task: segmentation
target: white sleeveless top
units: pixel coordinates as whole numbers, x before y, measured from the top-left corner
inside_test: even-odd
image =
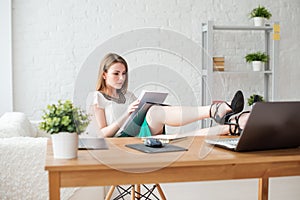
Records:
[[[118,119],[125,113],[128,107],[131,103],[137,99],[134,94],[128,91],[127,92],[124,96],[126,100],[124,104],[115,102],[115,101],[107,99],[101,92],[97,91],[96,91],[89,94],[86,102],[87,106],[87,111],[88,113],[91,117],[91,121],[86,131],[83,135],[83,137],[87,136],[88,137],[101,137],[101,132],[99,135],[99,127],[95,118],[95,115],[93,110],[93,106],[95,105],[99,108],[104,109],[106,121],[106,124],[109,125],[116,121]]]

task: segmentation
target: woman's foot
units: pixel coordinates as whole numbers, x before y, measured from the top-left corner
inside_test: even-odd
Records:
[[[247,122],[250,112],[251,111],[244,111],[238,115],[231,118],[230,117],[229,124],[229,131],[231,135],[240,135],[242,132]]]
[[[213,103],[210,108],[210,117],[220,124],[230,124],[229,121],[230,116],[231,116],[238,113],[242,111],[244,106],[244,97],[242,92],[241,91],[237,91],[234,96],[231,102],[231,104],[228,103],[223,101],[218,101]]]
[[[221,124],[225,124],[225,119],[227,114],[232,113],[232,111],[231,107],[227,102],[219,101],[214,101],[210,108],[210,118],[214,119],[217,123]]]

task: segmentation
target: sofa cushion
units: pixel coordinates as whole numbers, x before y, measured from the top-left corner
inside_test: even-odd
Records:
[[[21,136],[36,137],[36,131],[32,126],[32,125],[27,117],[24,113],[18,112],[7,112],[2,115],[0,119],[0,138],[16,137]]]

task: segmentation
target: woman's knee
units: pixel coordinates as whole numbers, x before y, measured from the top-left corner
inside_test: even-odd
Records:
[[[164,124],[165,118],[165,112],[163,108],[161,107],[163,106],[155,105],[151,107],[150,108],[147,113],[146,115],[146,119],[149,125],[156,126]]]
[[[164,117],[164,111],[162,107],[157,105],[153,105],[155,106],[151,106],[148,111],[147,113],[147,117],[153,120],[157,119],[162,119],[160,118]],[[158,120],[160,121],[162,120]]]
[[[162,132],[164,124],[164,120],[165,116],[163,108],[160,106],[152,106],[148,111],[146,115],[146,120],[153,135],[160,134]]]

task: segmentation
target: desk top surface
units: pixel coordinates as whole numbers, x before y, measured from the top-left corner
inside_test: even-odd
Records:
[[[300,148],[274,150],[262,151],[244,152],[240,153],[226,150],[206,144],[204,141],[205,137],[197,136],[199,137],[191,137],[173,142],[172,144],[187,148],[189,151],[161,153],[150,154],[144,153],[125,147],[126,144],[142,143],[141,139],[137,138],[109,138],[106,140],[109,147],[109,150],[78,150],[78,158],[69,160],[65,159],[54,159],[53,156],[51,141],[48,142],[45,169],[50,171],[87,170],[125,169],[139,170],[140,169],[145,170],[149,169],[169,167],[204,166],[219,165],[254,164],[284,163],[285,162],[289,163],[294,162],[298,167],[300,162]]]

